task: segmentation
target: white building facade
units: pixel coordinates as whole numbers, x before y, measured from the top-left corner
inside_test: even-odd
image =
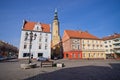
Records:
[[[114,50],[113,45],[113,40],[111,39],[107,39],[109,40],[105,40],[104,43],[105,50],[106,56],[106,58],[114,58],[114,55],[113,48]]]
[[[117,38],[113,39],[113,46],[114,50],[113,50],[116,55],[115,54],[115,58],[120,58],[120,36]]]
[[[24,21],[23,27],[22,29],[21,36],[20,45],[19,54],[18,58],[21,59],[29,58],[29,56],[30,54],[32,58],[36,58],[42,56],[42,57],[51,58],[51,35],[50,28],[50,24],[46,24],[33,22]],[[33,37],[32,35],[31,46],[30,43],[30,34],[32,31]]]
[[[106,55],[106,58],[109,58],[107,59],[112,58],[120,58],[120,34],[114,34],[103,38],[104,42],[105,51]]]

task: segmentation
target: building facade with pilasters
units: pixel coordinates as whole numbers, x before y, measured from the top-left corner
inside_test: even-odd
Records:
[[[100,39],[96,37],[97,38],[93,37],[95,38],[90,37],[92,38],[85,39],[81,39],[82,45],[82,58],[85,59],[106,59],[105,51],[104,48],[104,44],[103,40]]]

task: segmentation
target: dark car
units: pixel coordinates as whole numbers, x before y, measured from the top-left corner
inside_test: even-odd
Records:
[[[49,59],[44,57],[43,57],[39,57],[38,56],[37,61],[47,61]]]
[[[0,57],[0,61],[6,60],[8,58],[1,56]]]

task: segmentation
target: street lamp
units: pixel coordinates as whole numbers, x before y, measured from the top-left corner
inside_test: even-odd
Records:
[[[32,63],[31,58],[31,51],[32,45],[32,41],[36,39],[37,35],[35,34],[37,33],[33,34],[32,30],[29,34],[27,32],[25,35],[27,40],[28,35],[30,35],[30,39],[29,50],[29,63],[28,61],[29,64]]]

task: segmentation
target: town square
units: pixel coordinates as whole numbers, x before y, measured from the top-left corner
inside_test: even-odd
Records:
[[[120,80],[120,21],[120,0],[73,0],[75,1],[69,0],[29,0],[0,0],[0,14],[1,12],[0,19],[0,59],[0,80]]]
[[[64,63],[65,65],[65,66],[61,68],[62,67],[40,67],[40,62],[33,60],[33,62],[37,63],[38,68],[26,69],[21,69],[20,66],[21,63],[26,63],[29,61],[27,60],[20,60],[14,59],[16,60],[11,60],[4,62],[0,62],[0,80],[119,80],[120,78],[120,61],[118,60],[67,60],[63,59],[59,60],[55,60],[54,63]]]

